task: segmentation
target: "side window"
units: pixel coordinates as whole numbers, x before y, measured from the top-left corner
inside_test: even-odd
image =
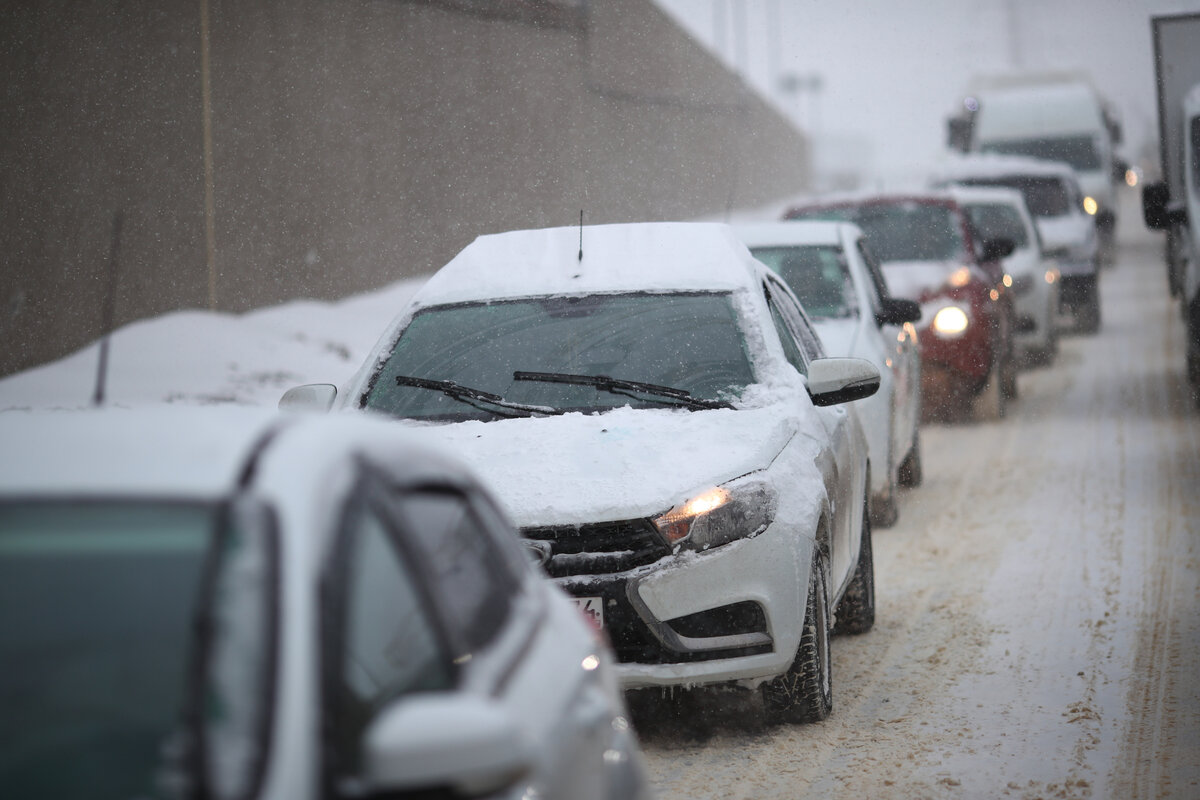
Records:
[[[869,304],[873,315],[881,310],[882,300],[890,296],[879,265],[863,240],[859,239],[856,243],[857,252],[865,267],[869,280],[866,288]]]
[[[1200,117],[1194,117],[1190,120],[1189,127],[1189,138],[1192,187],[1193,193],[1200,193]]]
[[[772,287],[770,291],[773,300],[777,305],[785,323],[793,332],[796,340],[799,344],[806,363],[817,358],[824,357],[823,345],[809,322],[807,317],[791,296],[785,291]]]
[[[431,609],[414,577],[415,567],[378,513],[365,502],[357,505],[347,516],[328,584],[327,613],[334,621],[329,631],[325,651],[332,663],[327,664],[330,744],[333,775],[344,777],[358,774],[360,767],[360,747],[363,735],[374,716],[391,700],[408,693],[449,689],[454,685],[455,675],[451,657]]]
[[[420,550],[427,577],[427,582],[445,619],[449,635],[454,638],[454,659],[463,660],[492,640],[508,617],[513,597],[519,586],[520,578],[463,495],[457,491],[430,490],[406,491],[399,500],[406,527]]]
[[[767,301],[775,328],[779,337],[787,361],[802,375],[807,375],[807,365],[799,345],[776,304],[774,297],[770,289],[764,286]]]

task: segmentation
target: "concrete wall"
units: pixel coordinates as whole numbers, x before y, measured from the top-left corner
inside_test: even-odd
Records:
[[[122,213],[115,324],[188,307],[238,312],[296,297],[335,298],[434,270],[481,232],[576,223],[582,207],[588,223],[687,218],[765,203],[806,188],[809,157],[805,140],[646,0],[168,0],[159,3],[22,0],[0,8],[0,257],[0,375],[67,354],[101,335],[114,214]]]

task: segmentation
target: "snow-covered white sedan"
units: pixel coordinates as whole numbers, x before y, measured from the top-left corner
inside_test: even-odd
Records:
[[[1014,189],[999,187],[951,186],[950,191],[966,211],[972,224],[983,240],[1007,240],[1013,243],[1013,250],[1003,261],[1006,285],[1011,289],[1015,314],[1013,335],[1014,345],[1023,358],[1048,363],[1054,359],[1058,344],[1059,270],[1054,260],[1045,257],[1039,232],[1022,194]]]
[[[702,223],[645,223],[511,232],[480,237],[434,275],[397,319],[347,387],[301,386],[285,395],[281,405],[334,403],[406,419],[469,460],[494,488],[545,569],[607,632],[617,653],[622,681],[627,688],[740,682],[760,690],[773,719],[804,721],[824,718],[832,707],[829,637],[833,623],[846,632],[866,631],[874,621],[874,585],[868,503],[868,456],[861,426],[848,402],[875,392],[880,373],[866,360],[824,357],[819,340],[787,285],[753,258],[728,226]]]
[[[898,486],[918,486],[922,477],[919,433],[920,411],[920,364],[915,323],[922,311],[914,301],[891,297],[877,261],[870,252],[861,230],[851,223],[794,221],[753,223],[736,226],[737,233],[756,258],[784,278],[805,309],[829,354],[867,359],[882,373],[879,392],[855,404],[867,437],[872,467],[872,523],[883,526],[893,525],[898,517]]]
[[[626,798],[646,796],[644,773],[608,649],[571,602],[531,566],[512,528],[463,466],[389,423],[354,415],[286,419],[257,409],[191,409],[0,414],[0,721],[0,780],[5,796],[26,798],[185,797],[308,800],[350,797]]]

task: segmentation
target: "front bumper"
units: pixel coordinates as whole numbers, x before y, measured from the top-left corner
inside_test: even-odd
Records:
[[[569,594],[578,598],[599,598],[603,609],[604,627],[618,658],[617,671],[625,688],[715,683],[773,677],[787,670],[799,646],[805,603],[800,587],[807,587],[813,540],[798,536],[776,521],[761,534],[700,553],[667,554],[649,564],[598,574],[560,575],[554,579]]]

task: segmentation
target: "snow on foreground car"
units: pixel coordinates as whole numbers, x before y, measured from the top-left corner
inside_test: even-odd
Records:
[[[920,320],[921,307],[913,301],[891,297],[879,266],[866,245],[862,231],[851,223],[794,221],[745,224],[734,227],[740,239],[750,247],[752,255],[786,280],[809,316],[828,353],[867,359],[881,372],[880,391],[856,404],[867,438],[872,469],[872,524],[883,526],[893,525],[898,517],[898,486],[917,486],[922,479],[919,433],[920,411],[920,363],[914,322]]]
[[[833,622],[848,633],[868,630],[874,619],[867,452],[859,420],[847,402],[875,392],[880,373],[862,359],[824,359],[820,343],[791,292],[738,242],[729,226],[697,223],[651,223],[511,232],[480,237],[431,278],[340,394],[331,386],[296,387],[280,404],[365,408],[410,421],[470,461],[494,488],[547,572],[603,625],[616,651],[625,688],[730,683],[759,687],[771,718],[798,721],[823,719],[831,708],[829,637]]]
[[[182,797],[304,798],[400,796],[618,798],[646,796],[644,770],[607,648],[571,602],[531,567],[512,529],[464,467],[390,423],[349,415],[303,419],[243,408],[0,414],[0,663],[0,780],[8,797]]]

